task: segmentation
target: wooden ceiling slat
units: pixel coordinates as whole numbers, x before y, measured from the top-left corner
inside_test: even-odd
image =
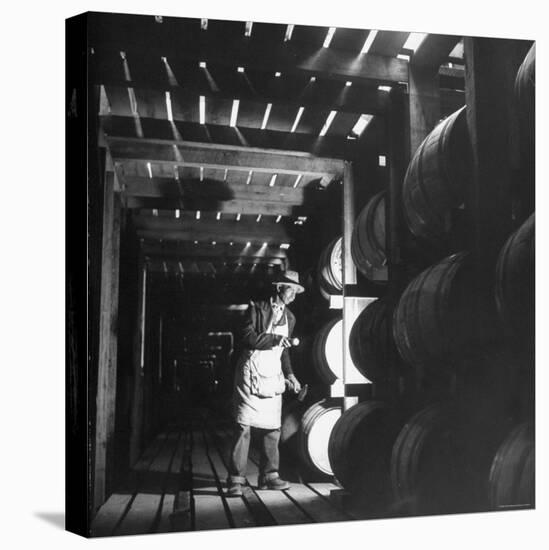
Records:
[[[204,170],[204,180],[218,181],[222,182],[224,178],[224,170],[218,169],[208,168]]]
[[[203,43],[208,40],[213,36],[219,45],[233,43],[237,39],[244,38],[245,26],[245,21],[232,21],[209,19],[208,22],[208,29],[201,34],[201,38]]]
[[[352,129],[358,120],[360,115],[355,115],[348,113],[338,113],[329,128],[328,133],[331,136],[337,136],[345,138],[350,134]]]
[[[105,85],[105,92],[109,103],[110,109],[113,114],[115,113],[119,116],[127,117],[131,117],[133,113],[132,112],[127,87],[115,86],[117,87]]]
[[[270,114],[269,120],[266,128],[272,131],[289,132],[291,128],[297,112],[297,108],[295,106],[279,105],[273,105]]]
[[[268,172],[264,173],[252,171],[252,174],[248,185],[253,186],[244,188],[243,192],[245,193],[255,189],[262,189],[267,190],[272,174],[273,173]],[[246,184],[248,184],[248,176],[246,176]]]
[[[448,60],[449,55],[462,38],[461,36],[451,35],[428,34],[412,56],[411,63],[418,66],[429,67],[437,71],[439,67]]]
[[[369,53],[385,56],[394,57],[400,53],[410,33],[409,32],[389,31],[378,31],[374,40],[369,50]]]
[[[303,43],[311,46],[314,48],[321,48],[324,42],[329,27],[297,25],[294,26],[291,43]]]
[[[125,63],[120,56],[120,61],[122,68],[122,72],[126,78],[130,76],[130,80],[140,81],[146,78],[152,81],[169,83],[161,60],[161,56],[144,56],[135,52],[129,51],[125,53]]]
[[[253,23],[252,34],[250,38],[250,46],[252,49],[259,43],[265,42],[274,44],[283,43],[286,32],[287,25],[271,23],[263,23]]]
[[[237,125],[260,130],[265,110],[266,104],[262,103],[243,100],[240,101],[238,116]]]
[[[322,128],[329,113],[329,110],[313,109],[304,109],[297,128],[296,132],[304,132],[317,138]]]
[[[137,106],[137,111],[140,116],[149,118],[168,119],[165,94],[158,91],[139,89],[134,90]],[[113,108],[112,110],[113,114],[118,114]]]
[[[232,107],[232,100],[226,99],[213,99],[208,98],[206,105],[205,121],[209,124],[224,126],[229,126]],[[198,109],[198,101],[197,103],[197,111]]]
[[[352,51],[359,54],[369,33],[369,30],[361,29],[357,29],[337,28],[330,44],[330,48],[346,50]]]

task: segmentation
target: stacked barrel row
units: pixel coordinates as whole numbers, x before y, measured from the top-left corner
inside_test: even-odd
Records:
[[[284,404],[281,437],[281,443],[299,460],[303,476],[329,476],[333,474],[328,457],[328,442],[332,428],[341,413],[339,401],[325,397],[330,386],[341,376],[342,368],[341,344],[342,340],[342,312],[329,309],[331,298],[342,295],[343,284],[342,269],[342,237],[337,237],[330,240],[322,249],[314,270],[306,278],[305,283],[321,301],[315,303],[318,320],[314,319],[313,331],[294,352],[301,354],[301,362],[308,371],[307,383],[311,386],[304,401],[290,400]],[[317,294],[311,287],[316,287]]]
[[[398,515],[481,511],[509,507],[532,507],[534,503],[534,439],[532,427],[528,422],[514,423],[510,421],[499,424],[492,422],[496,411],[484,408],[477,403],[449,402],[429,404],[406,420],[398,408],[379,401],[363,401],[344,412],[336,421],[331,431],[328,449],[329,462],[334,475],[344,488],[353,494],[363,496],[368,506]]]
[[[444,395],[445,403],[425,402],[414,412],[379,402],[365,401],[346,411],[336,422],[329,442],[329,457],[335,476],[348,491],[373,495],[389,504],[396,513],[425,513],[534,505],[534,442],[531,415],[518,408],[509,413],[513,399],[513,383],[533,374],[534,308],[534,212],[508,236],[489,277],[493,282],[488,290],[478,282],[478,270],[472,254],[461,247],[466,194],[473,184],[472,155],[464,107],[440,123],[425,139],[410,162],[403,184],[401,209],[407,235],[402,244],[423,247],[424,257],[433,261],[416,272],[397,297],[381,298],[367,306],[356,320],[350,334],[350,353],[358,370],[375,383],[387,383],[389,362],[396,362],[400,373],[412,372],[432,385],[457,375],[463,385]],[[360,273],[371,280],[387,265],[385,226],[385,197],[380,193],[371,198],[357,218],[352,238],[352,258]],[[523,129],[521,150],[527,152],[533,141],[533,64],[535,55],[531,49],[517,75],[517,106]],[[494,380],[494,374],[514,382],[500,382],[500,394],[481,385]],[[493,351],[500,346],[505,350],[501,356]]]

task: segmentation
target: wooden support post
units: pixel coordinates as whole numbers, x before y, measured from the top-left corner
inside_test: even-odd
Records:
[[[404,223],[402,211],[402,187],[410,156],[406,141],[406,109],[404,93],[400,90],[396,89],[391,92],[387,120],[387,133],[389,140],[389,152],[388,156],[389,172],[389,186],[386,203],[386,239],[389,281],[389,294],[393,296],[399,294],[405,281],[402,271],[402,251],[404,243]]]
[[[343,286],[342,335],[342,374],[340,391],[338,395],[343,397],[343,409],[345,410],[358,402],[356,397],[346,395],[345,386],[349,384],[357,384],[368,382],[358,371],[354,365],[350,355],[349,342],[349,335],[356,317],[364,306],[364,303],[358,303],[361,299],[347,293],[349,288],[357,285],[357,271],[351,255],[351,240],[356,216],[355,195],[355,182],[352,162],[347,161],[344,163],[343,200],[342,240]]]
[[[402,291],[408,282],[403,258],[404,238],[404,223],[402,209],[402,187],[410,156],[405,129],[407,125],[407,113],[404,93],[399,89],[395,89],[391,92],[387,120],[387,132],[389,144],[388,156],[389,174],[389,185],[386,203],[386,251],[388,266],[388,285],[386,297],[388,307],[392,308],[396,307]],[[388,366],[391,372],[389,379],[396,380],[397,364],[401,360],[395,352]],[[387,323],[387,341],[392,340],[392,323]],[[391,396],[395,397],[396,384],[392,384]],[[386,388],[378,388],[382,391]]]
[[[512,230],[512,190],[514,176],[512,160],[517,157],[513,149],[516,143],[514,136],[517,132],[516,114],[514,104],[514,84],[517,71],[531,43],[517,40],[465,37],[464,45],[466,63],[465,88],[467,111],[467,121],[472,144],[473,162],[473,183],[466,196],[466,209],[470,216],[471,242],[479,282],[486,286],[490,285],[497,256],[504,242]]]
[[[441,115],[440,88],[438,72],[438,68],[409,65],[409,105],[410,127],[410,154],[413,155],[421,143],[432,130],[440,119]]]
[[[161,314],[159,317],[159,339],[158,348],[158,382],[160,386],[162,385],[163,371],[163,318]]]
[[[343,286],[356,284],[357,280],[357,272],[351,254],[351,244],[352,234],[356,216],[355,207],[355,199],[353,166],[351,162],[345,160],[344,167],[343,198],[343,238],[342,242],[343,246],[342,250],[343,260]]]
[[[140,253],[139,265],[138,300],[138,312],[136,321],[134,343],[134,366],[132,411],[131,418],[130,450],[129,457],[130,467],[134,465],[137,460],[142,449],[143,427],[144,380],[145,354],[145,326],[146,304],[147,276],[147,267],[142,254]]]
[[[118,322],[119,271],[120,251],[120,223],[121,209],[119,195],[114,193],[114,178],[112,173],[108,172],[105,178],[103,212],[102,256],[100,303],[100,316],[98,370],[96,404],[95,449],[94,466],[94,509],[96,509],[105,501],[108,482],[108,469],[112,463],[113,437],[115,425],[116,386],[117,376]]]

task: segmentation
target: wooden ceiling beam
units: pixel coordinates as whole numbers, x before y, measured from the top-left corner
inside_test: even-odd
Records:
[[[157,256],[147,256],[147,261],[149,265],[153,264],[160,265],[164,263],[171,268],[170,271],[181,271],[181,265],[184,272],[186,267],[191,263],[204,264],[211,264],[216,268],[220,268],[224,266],[240,265],[257,265],[286,266],[286,260],[281,258],[259,257],[223,257],[215,258],[195,256],[172,258]]]
[[[241,201],[231,200],[222,202],[218,204],[195,202],[190,203],[182,199],[173,199],[132,197],[128,197],[124,202],[124,208],[137,210],[150,209],[162,210],[213,211],[219,212],[223,215],[228,215],[233,216],[238,214],[245,215],[279,216],[288,217],[309,216],[314,210],[313,206],[298,205],[270,202],[246,201]]]
[[[239,222],[233,221],[213,222],[208,220],[192,221],[180,220],[173,218],[166,218],[137,215],[134,220],[138,236],[142,238],[187,241],[207,241],[245,243],[247,242],[256,243],[266,242],[270,244],[289,243],[293,242],[293,238],[283,224],[279,223],[266,222],[256,223],[243,220]]]
[[[277,245],[264,247],[258,244],[248,246],[244,245],[231,245],[221,242],[214,245],[210,243],[201,243],[195,244],[191,243],[155,242],[149,242],[141,244],[141,249],[145,256],[169,258],[171,259],[186,258],[214,259],[235,260],[240,258],[261,259],[269,259],[286,260],[287,256],[286,251]]]
[[[268,202],[281,203],[288,206],[301,205],[307,200],[316,204],[322,201],[325,195],[323,188],[306,188],[303,182],[299,187],[275,186],[251,184],[232,183],[215,180],[196,181],[176,180],[172,178],[160,177],[146,178],[146,177],[122,175],[121,180],[123,188],[123,195],[127,197],[177,199],[185,201],[211,203],[215,206],[228,201],[248,202]],[[188,208],[192,210],[197,208]]]
[[[221,146],[213,144],[171,140],[162,140],[142,138],[125,138],[106,136],[114,162],[136,161],[177,166],[233,170],[296,175],[319,176],[322,184],[326,185],[335,179],[339,179],[343,172],[343,164],[341,160],[316,157],[310,154],[287,151],[262,150],[244,147],[230,146]]]
[[[418,66],[432,68],[435,72],[444,63],[448,60],[449,55],[462,38],[462,36],[452,35],[428,34],[417,49],[411,59],[411,64]]]
[[[166,119],[140,117],[140,122],[145,138],[169,140],[174,138],[174,129],[180,136],[184,136],[186,143],[206,144],[212,146],[216,144],[220,147],[243,147],[254,149],[281,150],[286,152],[311,154],[312,151],[316,157],[338,159],[348,156],[353,147],[353,142],[344,138],[327,135],[322,137],[312,134],[297,132],[293,133],[240,126],[233,128],[227,125],[205,124],[177,121],[172,123]],[[124,116],[101,116],[101,123],[106,134],[120,137],[136,138],[135,117]]]

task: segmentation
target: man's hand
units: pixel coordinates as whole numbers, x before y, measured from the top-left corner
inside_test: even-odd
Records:
[[[295,393],[299,393],[301,389],[301,384],[293,374],[290,374],[286,380],[288,386],[290,390],[291,390]]]
[[[283,347],[284,348],[288,348],[292,346],[292,344],[291,339],[290,339],[286,337],[282,337],[280,341],[279,346]]]

